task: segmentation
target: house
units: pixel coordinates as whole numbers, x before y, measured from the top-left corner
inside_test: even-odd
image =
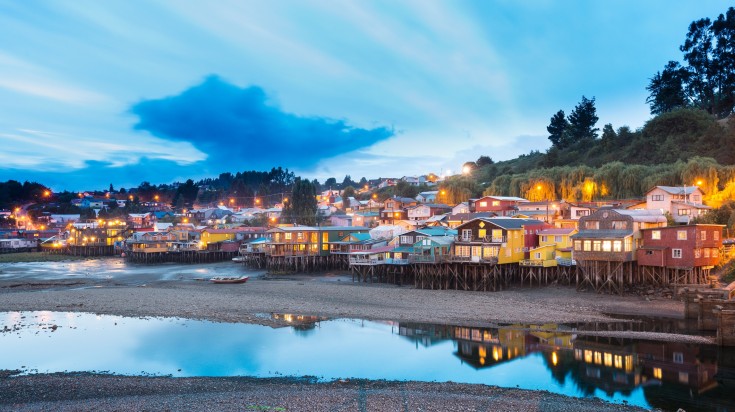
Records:
[[[392,239],[390,243],[400,247],[411,247],[416,243],[427,237],[440,237],[438,236],[448,237],[453,239],[457,234],[456,230],[440,227],[432,227],[430,228],[426,228],[409,231],[401,234]]]
[[[405,176],[400,179],[412,186],[419,186],[426,183],[426,177],[422,175],[423,176]]]
[[[416,196],[416,200],[421,203],[434,203],[436,200],[439,191],[426,191],[420,193]]]
[[[413,263],[435,263],[447,260],[451,257],[451,252],[454,241],[454,236],[429,236],[421,239],[413,244],[413,250],[409,255],[409,261]]]
[[[382,224],[393,224],[395,221],[407,219],[407,213],[406,209],[417,205],[417,200],[410,198],[393,197],[388,199],[384,203],[384,207],[380,212],[380,219]]]
[[[467,202],[461,202],[453,207],[451,213],[454,215],[464,213],[470,213],[469,203]]]
[[[155,215],[151,213],[132,213],[128,214],[127,221],[130,226],[135,229],[146,228],[152,228],[157,221]]]
[[[332,226],[352,226],[353,220],[353,216],[349,215],[339,214],[334,214],[329,217],[329,221]]]
[[[303,255],[316,256],[318,255],[325,256],[330,254],[330,244],[333,242],[340,242],[346,235],[354,233],[367,233],[369,228],[361,227],[321,227],[317,228],[305,226],[295,226],[291,227],[280,227],[269,230],[268,233],[272,236],[272,240],[268,246],[267,253],[273,256],[288,256]]]
[[[119,208],[124,208],[127,204],[127,200],[125,199],[114,199],[114,200]]]
[[[369,233],[355,232],[357,233],[351,233],[339,240],[330,242],[330,254],[348,254],[352,252],[369,250],[375,247],[384,246],[387,244],[387,240],[383,239],[372,239]]]
[[[379,225],[369,231],[371,237],[375,239],[392,239],[397,236],[407,231],[403,227],[394,225]]]
[[[79,207],[87,209],[87,208],[98,209],[106,208],[106,204],[107,200],[106,199],[96,198],[89,196],[82,198]]]
[[[691,225],[642,229],[642,245],[637,251],[638,266],[647,266],[685,269],[702,268],[712,268],[720,262],[720,255],[719,251],[722,246],[722,231],[723,225],[705,224],[695,224]]]
[[[550,226],[543,222],[533,219],[511,218],[478,218],[463,224],[457,227],[458,236],[454,246],[454,259],[461,261],[483,262],[504,264],[509,263],[517,263],[524,259],[527,251],[538,245],[538,232]]]
[[[683,224],[687,224],[694,218],[704,214],[712,208],[703,204],[703,192],[696,186],[684,186],[680,187],[662,186],[655,186],[646,193],[646,209],[651,210],[660,210],[664,212],[668,212],[677,223]]]
[[[471,212],[493,212],[500,216],[511,216],[517,213],[518,205],[528,201],[525,199],[517,197],[499,196],[485,196],[479,199],[470,199],[468,203]]]
[[[66,226],[71,223],[77,222],[81,219],[81,215],[77,214],[50,214],[49,224],[54,225],[58,227],[62,227]]]
[[[636,260],[636,252],[640,244],[641,230],[649,228],[660,228],[666,226],[666,218],[660,210],[630,210],[603,208],[590,215],[580,218],[579,232],[572,236],[574,243],[574,256],[577,261],[601,261],[629,262]]]
[[[488,218],[497,216],[491,212],[479,212],[477,213],[453,213],[448,216],[446,220],[447,226],[451,228],[455,228],[463,223],[468,222],[474,219],[479,218]]]
[[[377,212],[358,212],[353,215],[353,223],[355,226],[374,227],[378,225],[379,221],[380,214]]]
[[[635,283],[633,275],[636,270],[636,253],[641,244],[642,229],[665,227],[667,223],[666,218],[660,210],[630,210],[622,209],[602,208],[590,215],[580,218],[579,225],[579,232],[572,236],[574,243],[574,258],[576,262],[579,275],[578,280],[578,287],[589,286],[597,292],[604,292],[623,294],[626,286]]]
[[[526,216],[526,217],[541,220],[548,223],[553,223],[556,219],[560,218],[562,214],[559,201],[543,201],[541,202],[524,202],[517,205],[518,210],[518,214]]]
[[[449,213],[453,209],[449,206],[444,204],[420,204],[415,206],[407,208],[407,216],[409,220],[425,220],[435,215]]]
[[[521,261],[521,265],[528,266],[552,267],[561,264],[569,266],[573,264],[572,258],[573,244],[571,236],[577,233],[577,229],[573,228],[548,228],[539,232],[539,245],[529,250],[529,259]]]

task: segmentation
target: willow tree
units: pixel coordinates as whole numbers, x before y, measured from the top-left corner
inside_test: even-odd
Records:
[[[297,178],[293,186],[291,196],[288,202],[285,203],[281,216],[281,222],[286,223],[291,223],[309,226],[317,224],[317,214],[316,187],[308,180],[304,180]]]

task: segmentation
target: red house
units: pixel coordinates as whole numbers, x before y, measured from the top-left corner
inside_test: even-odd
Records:
[[[518,210],[517,206],[521,203],[528,202],[528,200],[518,197],[496,196],[486,196],[479,199],[469,199],[469,207],[471,212],[493,212],[499,216],[511,216],[516,214]]]
[[[664,227],[641,230],[643,246],[637,252],[637,258],[639,266],[646,266],[672,268],[710,268],[718,264],[720,260],[719,250],[722,245],[722,225],[708,224],[696,224],[692,225]]]

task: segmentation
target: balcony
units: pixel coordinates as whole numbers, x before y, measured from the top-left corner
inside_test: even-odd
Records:
[[[481,263],[494,265],[498,263],[498,257],[488,257],[482,258],[479,256],[459,256],[454,255],[450,256],[446,256],[446,262],[469,263]]]

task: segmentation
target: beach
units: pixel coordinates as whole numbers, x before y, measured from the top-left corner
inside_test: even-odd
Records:
[[[0,311],[47,311],[80,312],[138,317],[176,317],[224,322],[256,323],[271,326],[284,326],[278,320],[262,314],[280,313],[310,315],[328,318],[355,318],[381,321],[422,322],[470,325],[569,323],[612,320],[643,315],[673,317],[683,317],[683,304],[677,300],[657,297],[601,295],[556,285],[490,292],[418,290],[412,287],[370,283],[354,283],[346,272],[269,276],[261,271],[248,271],[237,264],[130,266],[118,260],[0,266]],[[262,407],[297,410],[604,410],[600,400],[568,398],[544,392],[507,389],[478,385],[435,383],[365,381],[324,383],[301,379],[120,377],[107,375],[67,374],[16,376],[8,371],[0,380],[0,408],[18,410],[141,409],[242,410]],[[206,281],[210,276],[248,274],[252,278],[245,284],[218,285]],[[698,340],[684,335],[652,336],[658,339]],[[625,405],[605,405],[612,410],[628,409]],[[40,398],[38,391],[43,387],[49,388]],[[59,387],[70,390],[50,390]]]

